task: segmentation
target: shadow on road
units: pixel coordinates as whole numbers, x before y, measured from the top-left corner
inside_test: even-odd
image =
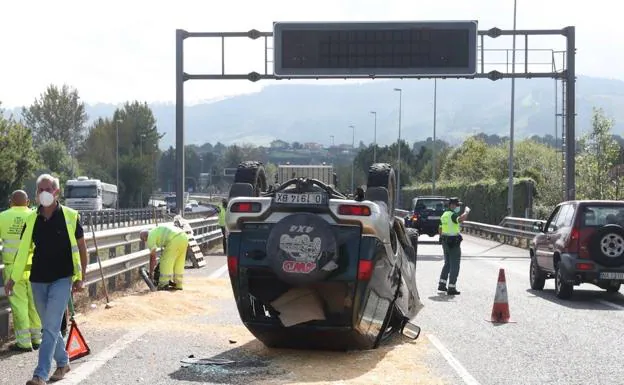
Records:
[[[272,384],[300,383],[322,383],[353,379],[360,377],[377,366],[391,350],[403,344],[418,343],[409,341],[398,335],[396,335],[375,350],[341,352],[331,351],[319,351],[267,348],[259,341],[255,339],[243,345],[211,357],[201,357],[202,360],[226,360],[234,362],[221,365],[185,364],[178,370],[169,375],[174,380],[204,383],[231,384],[254,384],[261,380],[264,384],[268,379]]]
[[[538,291],[530,289],[526,290],[529,294],[562,306],[573,309],[597,310],[604,311],[617,311],[619,310],[599,302],[597,300],[606,300],[615,303],[620,302],[615,300],[624,300],[621,294],[614,294],[606,293],[606,291],[590,290],[580,290],[575,288],[575,289],[570,300],[563,300],[559,299],[555,296],[554,289],[546,289],[542,291]]]

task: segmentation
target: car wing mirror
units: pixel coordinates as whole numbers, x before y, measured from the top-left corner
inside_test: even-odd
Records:
[[[421,331],[420,327],[410,322],[411,321],[406,321],[402,329],[401,330],[401,334],[406,337],[412,340],[416,340],[419,336]]]
[[[534,221],[533,226],[534,231],[539,232],[544,232],[543,223],[539,222],[535,222]]]

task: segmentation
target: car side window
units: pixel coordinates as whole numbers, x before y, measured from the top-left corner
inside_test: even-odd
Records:
[[[568,226],[568,222],[571,217],[571,208],[570,204],[566,204],[561,206],[559,213],[555,221],[554,222],[555,231],[564,227]]]
[[[561,210],[561,206],[559,206],[555,208],[555,209],[548,220],[547,221],[543,229],[547,232],[552,232],[556,230],[555,224],[558,216]]]

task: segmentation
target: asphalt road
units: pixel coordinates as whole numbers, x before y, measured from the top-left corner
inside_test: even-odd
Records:
[[[441,247],[424,235],[419,246],[418,285],[425,306],[415,321],[424,331],[415,343],[399,338],[373,352],[324,353],[266,349],[241,326],[232,298],[222,256],[207,256],[208,266],[200,270],[187,270],[187,290],[176,293],[146,293],[143,288],[133,295],[115,298],[112,309],[104,309],[101,305],[76,319],[92,350],[90,355],[73,363],[73,371],[60,384],[186,384],[190,383],[221,384],[320,384],[329,383],[352,384],[469,384],[473,385],[534,384],[621,384],[624,372],[620,359],[624,297],[620,294],[610,295],[590,285],[577,287],[572,301],[559,301],[553,295],[553,281],[548,281],[544,292],[530,291],[528,284],[528,251],[467,236],[463,245],[463,257],[458,285],[461,295],[450,297],[436,293],[438,275],[442,266]],[[21,384],[29,378],[36,361],[35,353],[11,355],[0,353],[0,384]],[[512,322],[497,326],[489,322],[499,269],[504,267]],[[180,361],[192,355],[196,358],[225,358],[236,362],[227,366],[185,365]]]

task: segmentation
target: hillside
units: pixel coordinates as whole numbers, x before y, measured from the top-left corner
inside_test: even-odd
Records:
[[[330,135],[335,135],[335,143],[350,143],[352,133],[349,124],[356,125],[356,141],[373,142],[373,117],[368,111],[377,110],[378,143],[385,144],[397,139],[398,131],[398,93],[391,90],[396,87],[403,88],[403,108],[402,137],[410,141],[420,140],[432,135],[433,82],[429,80],[377,80],[362,84],[346,81],[342,84],[327,84],[322,81],[306,84],[269,84],[259,93],[239,96],[213,103],[190,106],[186,110],[186,139],[188,144],[200,144],[207,142],[267,144],[277,138],[289,141],[331,143]],[[509,135],[509,113],[510,81],[468,80],[447,79],[438,81],[438,138],[456,143],[467,135],[482,132],[489,134]],[[516,138],[536,134],[554,134],[554,80],[524,79],[516,81]],[[624,81],[580,76],[577,81],[577,135],[587,130],[590,124],[592,106],[601,107],[616,120],[615,134],[624,135]],[[173,105],[153,104],[152,108],[157,119],[159,130],[168,134],[162,140],[162,148],[174,144],[175,111]],[[115,105],[96,104],[86,108],[91,118],[111,114]],[[558,101],[560,110],[561,97],[559,89]]]

